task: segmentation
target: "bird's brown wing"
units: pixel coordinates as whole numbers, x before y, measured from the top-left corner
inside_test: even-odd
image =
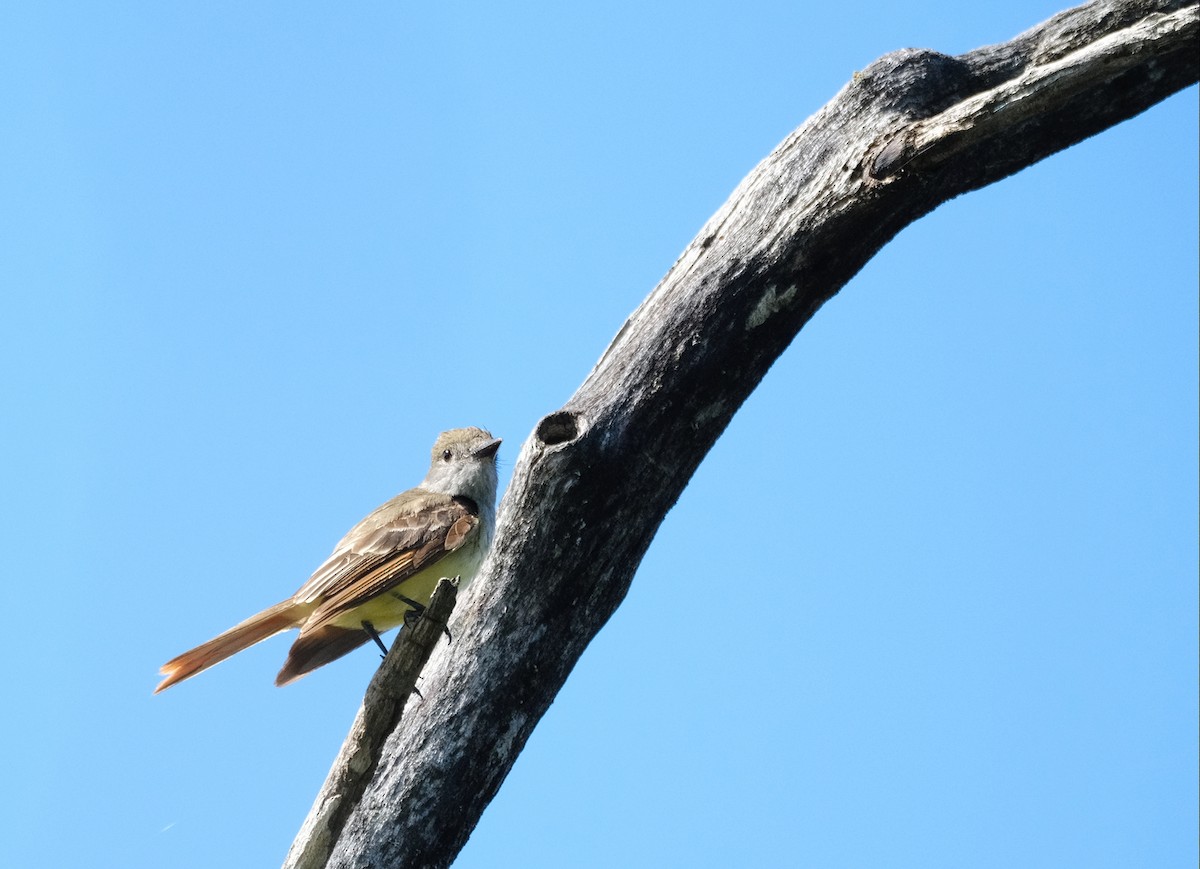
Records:
[[[411,489],[384,504],[354,527],[338,544],[331,555],[293,596],[295,603],[316,604],[313,621],[323,622],[333,615],[353,608],[384,593],[461,546],[469,534],[478,524],[478,509],[471,500]]]

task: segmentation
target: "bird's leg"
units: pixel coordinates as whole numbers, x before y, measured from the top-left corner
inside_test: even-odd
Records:
[[[381,657],[386,657],[388,650],[375,628],[369,621],[363,620],[361,623],[363,628],[380,649],[382,653]]]
[[[391,592],[391,595],[398,600],[407,605],[410,609],[405,612],[403,620],[404,626],[411,629],[427,608],[422,604],[397,592]]]
[[[404,614],[404,626],[411,629],[426,609],[425,605],[419,603],[397,592],[390,592],[392,596],[411,608]],[[448,641],[452,641],[452,636],[447,626],[443,628],[443,632],[446,634]]]
[[[382,658],[386,658],[387,649],[371,622],[364,620],[361,623],[363,628],[379,647],[383,653]],[[412,690],[419,698],[423,699],[423,694],[414,686]]]
[[[414,600],[396,592],[391,592],[392,596],[406,604],[412,609],[416,611],[417,615],[422,614],[426,608],[425,605],[419,603]]]

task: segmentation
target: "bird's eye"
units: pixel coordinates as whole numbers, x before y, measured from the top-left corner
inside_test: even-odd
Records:
[[[450,461],[452,457],[452,450],[447,449],[442,452],[442,460],[446,462]]]

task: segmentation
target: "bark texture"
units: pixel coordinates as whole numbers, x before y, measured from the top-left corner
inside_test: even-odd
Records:
[[[421,617],[411,628],[402,629],[368,687],[362,707],[319,795],[288,855],[286,865],[304,869],[318,869],[326,864],[333,844],[341,833],[350,811],[362,796],[379,762],[384,742],[400,720],[409,699],[414,693],[422,697],[415,684],[440,638],[445,631],[457,597],[457,579],[442,578]]]
[[[446,866],[453,860],[582,652],[619,604],[660,523],[732,416],[810,317],[901,229],[960,193],[991,183],[1138,113],[1197,80],[1199,62],[1197,3],[1102,0],[1064,12],[1006,43],[952,57],[923,49],[889,53],[859,73],[832,100],[791,134],[746,178],[627,321],[581,387],[562,409],[543,418],[523,446],[501,507],[493,552],[459,607],[452,643],[437,650],[422,681],[423,703],[411,704],[394,729],[389,716],[381,754],[364,789],[339,792],[341,756],[285,865],[356,867]],[[336,799],[342,823],[326,828],[313,820]],[[307,842],[323,829],[325,841]]]

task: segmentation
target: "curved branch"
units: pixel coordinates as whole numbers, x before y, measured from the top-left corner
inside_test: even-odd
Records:
[[[434,655],[423,685],[426,702],[411,708],[387,738],[378,767],[332,846],[327,866],[446,866],[457,853],[587,644],[619,605],[658,526],[738,407],[810,317],[901,229],[955,195],[987,185],[1138,113],[1197,80],[1197,3],[1102,0],[1063,13],[1012,40],[955,57],[913,49],[887,55],[864,70],[752,171],[623,326],[590,375],[563,409],[543,419],[523,447],[501,508],[495,545],[481,575],[460,603],[454,642]]]

